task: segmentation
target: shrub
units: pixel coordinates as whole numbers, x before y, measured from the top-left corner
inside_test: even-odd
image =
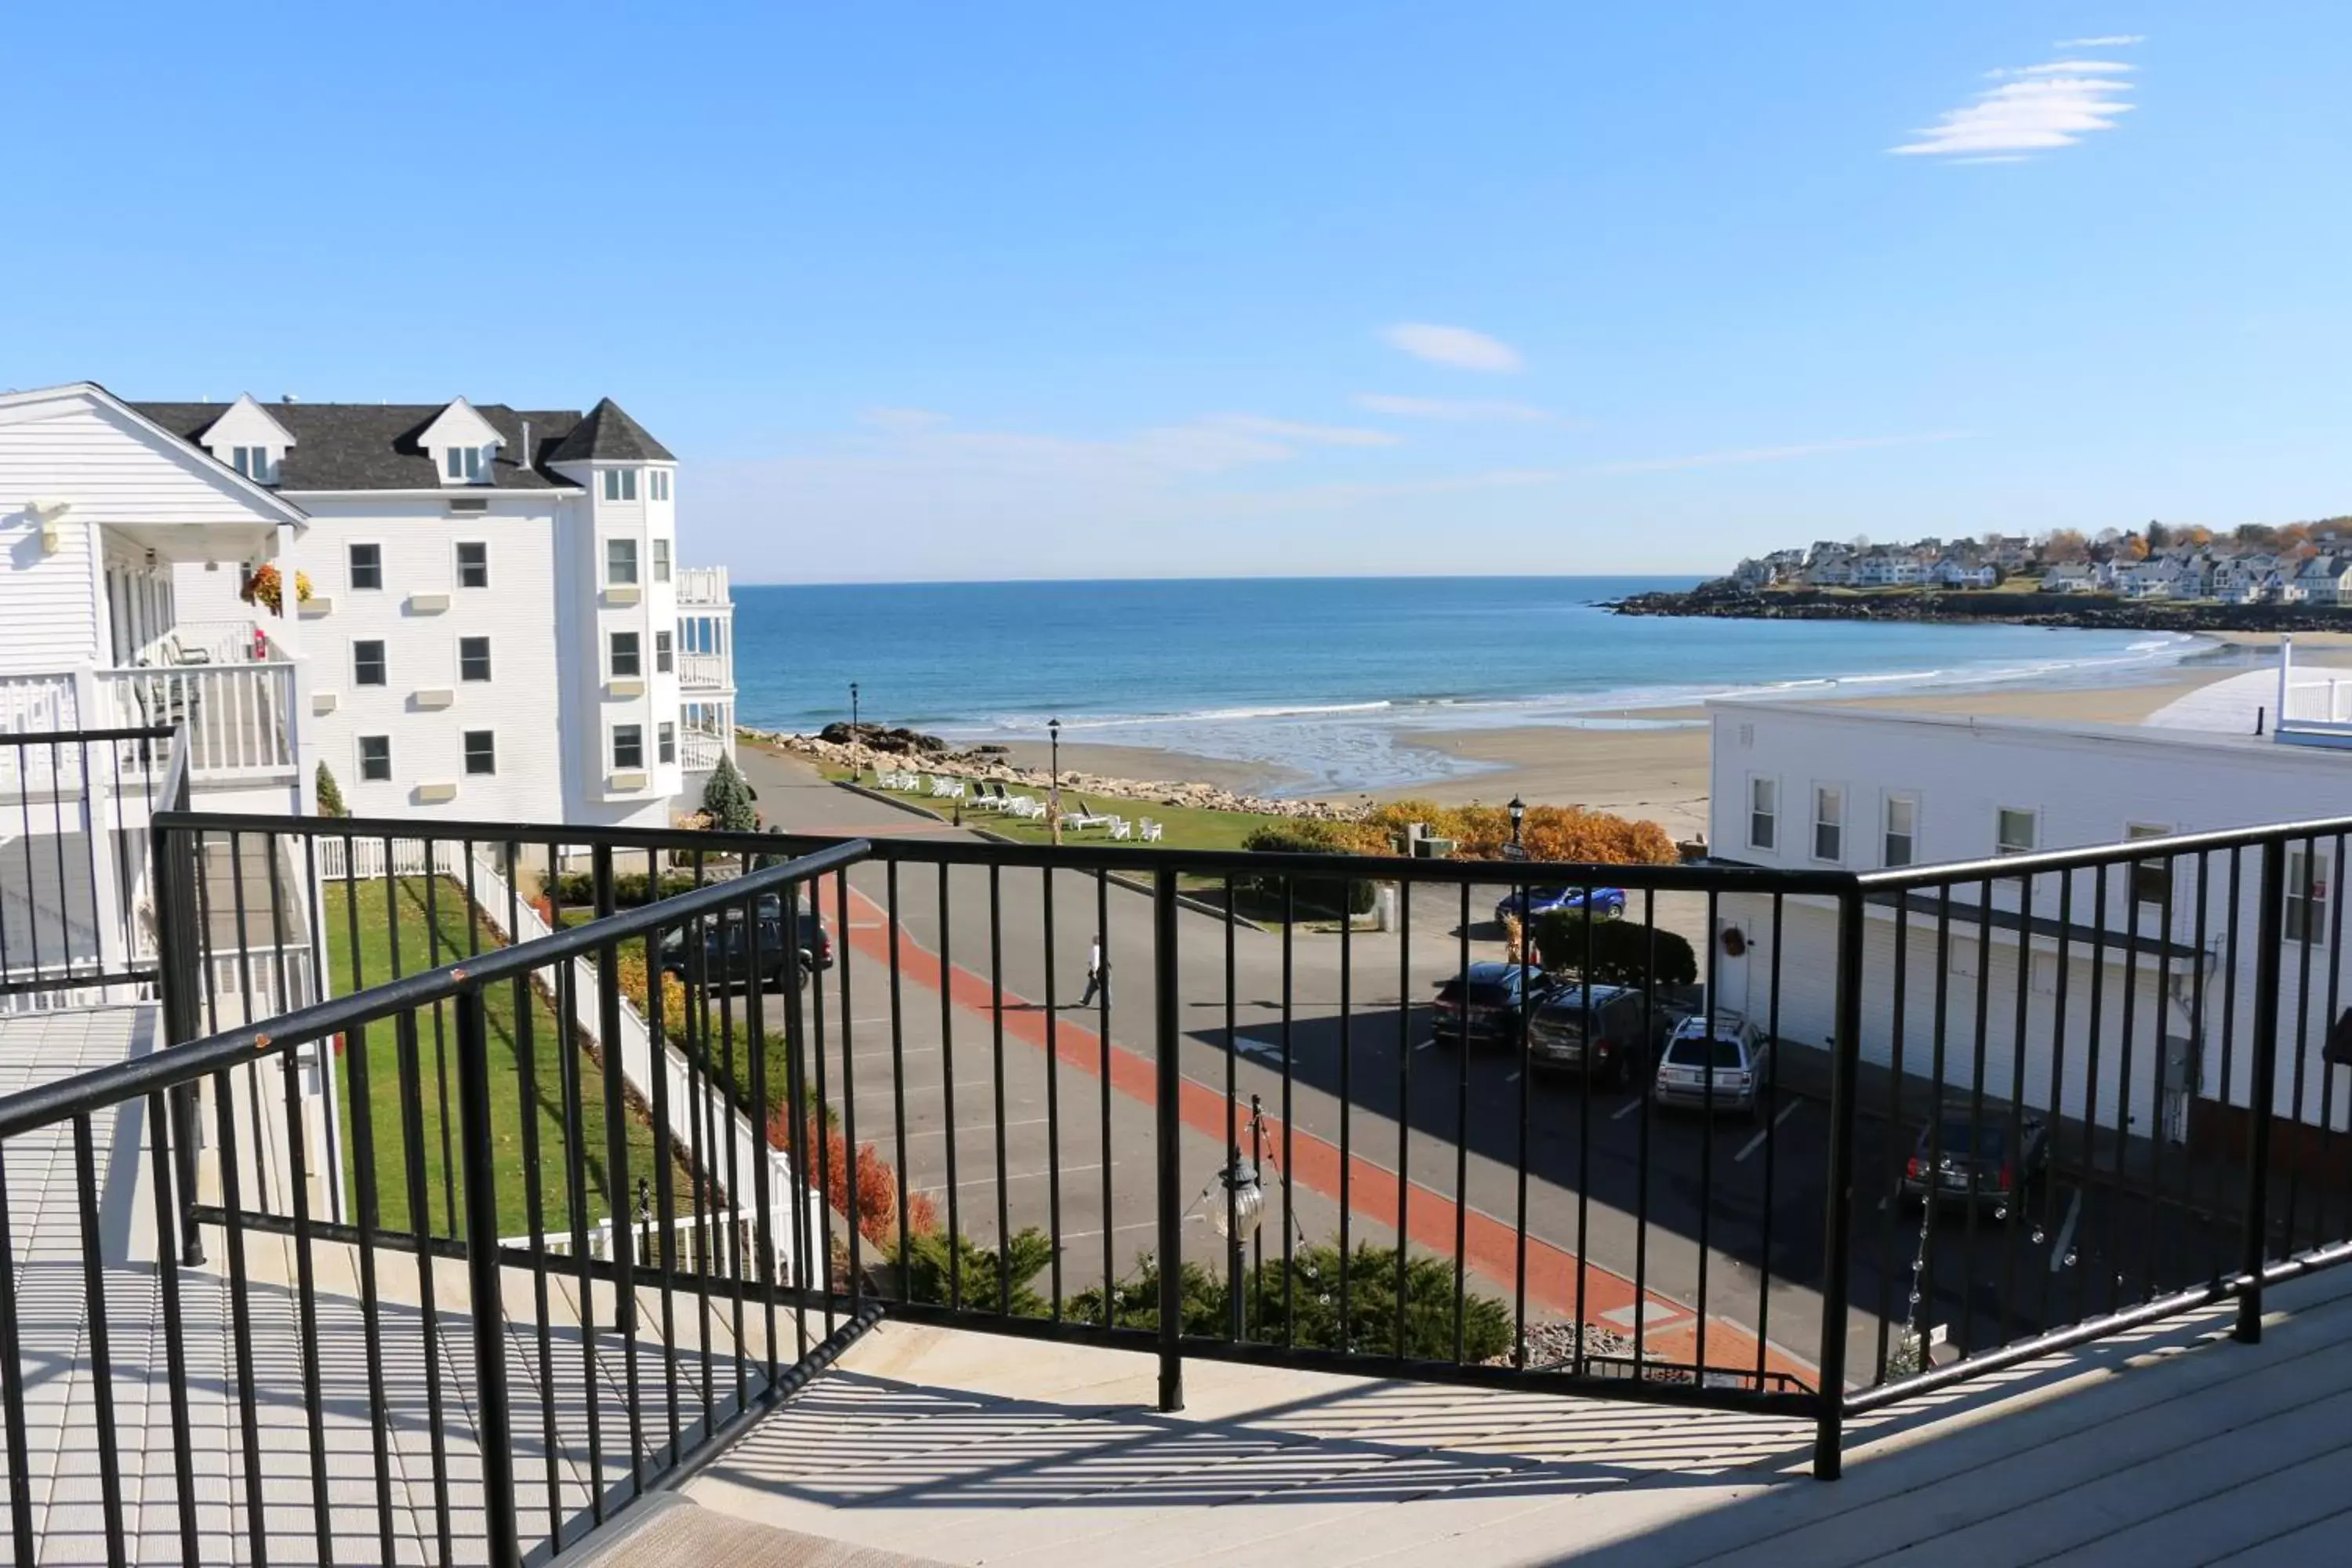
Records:
[[[321,761],[316,769],[315,781],[318,816],[327,818],[341,818],[352,815],[340,793],[339,784],[325,762]]]
[[[668,899],[695,889],[698,885],[692,873],[667,873],[655,881],[643,872],[618,872],[612,878],[615,908],[636,908],[656,899]],[[560,874],[553,881],[558,902],[570,907],[592,907],[594,901],[593,878],[589,872],[572,871]]]
[[[1698,978],[1696,953],[1687,939],[1675,932],[1629,920],[1588,921],[1580,910],[1560,910],[1537,917],[1535,933],[1538,950],[1547,970],[1582,972],[1584,978],[1599,983],[1648,986],[1695,985]],[[1589,937],[1591,964],[1586,970]],[[1655,973],[1650,970],[1654,956]]]
[[[1349,1310],[1344,1331],[1339,1310],[1339,1248],[1328,1244],[1300,1248],[1291,1262],[1289,1315],[1286,1318],[1281,1265],[1269,1259],[1261,1286],[1254,1286],[1246,1268],[1242,1278],[1248,1336],[1265,1342],[1285,1342],[1292,1333],[1298,1346],[1349,1350],[1376,1354],[1397,1354],[1397,1252],[1391,1247],[1360,1244],[1349,1256]],[[1414,1359],[1453,1361],[1455,1302],[1453,1262],[1445,1258],[1411,1257],[1405,1266],[1404,1356]],[[1182,1332],[1223,1338],[1231,1331],[1231,1300],[1223,1273],[1186,1262],[1180,1273]],[[1463,1321],[1463,1359],[1475,1363],[1503,1353],[1511,1347],[1512,1318],[1504,1301],[1466,1290],[1460,1299]],[[1150,1330],[1158,1328],[1158,1267],[1149,1256],[1139,1258],[1135,1275],[1112,1289],[1108,1319],[1114,1325]],[[1104,1322],[1105,1300],[1098,1287],[1074,1297],[1065,1315],[1077,1322]]]
[[[1538,805],[1526,809],[1519,840],[1533,860],[1591,864],[1672,864],[1678,857],[1671,838],[1658,824],[1573,807]],[[1454,840],[1458,856],[1470,858],[1500,858],[1512,836],[1507,810],[1486,805],[1446,806],[1427,800],[1405,800],[1377,805],[1358,826],[1371,826],[1387,840],[1402,835],[1411,823],[1424,823],[1433,835]]]
[[[1337,830],[1361,826],[1302,821],[1265,825],[1254,830],[1243,842],[1244,851],[1335,856],[1363,852],[1346,846],[1346,836]],[[1336,916],[1344,911],[1350,916],[1370,913],[1375,903],[1375,885],[1361,879],[1293,877],[1287,879],[1296,910],[1301,914]],[[1286,879],[1279,875],[1236,879],[1236,894],[1245,892],[1263,907],[1281,908]]]
[[[1003,1303],[1013,1316],[1042,1318],[1051,1316],[1051,1303],[1029,1283],[1053,1261],[1055,1247],[1042,1230],[1028,1226],[1007,1239],[1002,1258],[996,1249],[983,1247],[964,1235],[936,1232],[909,1238],[906,1289],[910,1300],[948,1303],[960,1285],[960,1299],[966,1307],[986,1309]]]
[[[756,795],[730,759],[723,752],[707,784],[701,800],[702,809],[719,830],[732,832],[751,832],[759,828]]]
[[[872,1143],[859,1145],[853,1165],[844,1131],[828,1118],[820,1128],[818,1118],[804,1120],[802,1148],[805,1151],[822,1150],[824,1160],[822,1190],[831,1210],[846,1217],[854,1190],[859,1234],[872,1246],[895,1250],[898,1237],[898,1180],[895,1172]],[[927,1194],[910,1192],[908,1202],[908,1224],[910,1243],[938,1229],[937,1211]],[[781,1106],[769,1117],[768,1136],[772,1147],[790,1150],[788,1114]]]

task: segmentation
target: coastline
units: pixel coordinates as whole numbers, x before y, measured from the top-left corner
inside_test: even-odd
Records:
[[[1411,798],[1446,804],[1498,803],[1516,795],[1532,804],[1580,805],[1657,822],[1677,839],[1706,832],[1709,807],[1709,731],[1703,705],[1694,704],[1624,711],[1639,727],[1593,728],[1545,724],[1414,732],[1406,743],[1477,770],[1422,783],[1364,792],[1325,793],[1316,797],[1344,805]],[[2274,647],[2275,633],[2214,634],[2231,649],[2174,667],[2157,678],[2084,686],[2011,685],[1904,695],[1781,700],[1879,710],[1953,713],[2065,723],[2135,724],[2186,694],[2257,667],[2262,660],[2228,655]],[[1064,768],[1142,778],[1195,780],[1243,792],[1282,788],[1302,776],[1278,765],[1205,758],[1171,749],[1064,743],[1060,751]],[[2352,632],[2296,636],[2310,665],[2352,668]],[[1047,747],[1025,742],[1009,747],[1010,761],[1043,767]]]

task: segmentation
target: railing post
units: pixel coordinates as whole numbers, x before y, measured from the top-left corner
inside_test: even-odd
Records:
[[[2263,1293],[2262,1280],[2267,1249],[2267,1186],[2278,1067],[2279,1003],[2282,975],[2286,854],[2283,840],[2263,843],[2260,883],[2252,1024],[2247,1189],[2243,1227],[2242,1268],[2244,1280],[2233,1337],[2242,1343],[2260,1343]]]
[[[1180,1347],[1181,1329],[1181,1185],[1180,1037],[1176,873],[1171,867],[1153,872],[1153,984],[1156,1055],[1155,1100],[1158,1153],[1156,1190],[1158,1251],[1159,1409],[1169,1414],[1183,1409],[1182,1368]]]
[[[1854,1126],[1861,1025],[1864,905],[1859,884],[1850,886],[1839,895],[1835,1016],[1829,1104],[1831,1134],[1823,1249],[1824,1268],[1819,1363],[1819,1413],[1813,1462],[1815,1479],[1832,1481],[1842,1474],[1842,1441],[1848,1326]]]
[[[480,991],[469,987],[457,996],[456,1027],[466,1207],[466,1247],[476,1367],[477,1426],[482,1466],[482,1489],[488,1555],[494,1568],[520,1568],[511,1409],[507,1379],[506,1329],[501,1299],[498,1205],[494,1172],[496,1154],[490,1100],[486,1006]]]
[[[193,1040],[200,1035],[201,1000],[194,969],[201,938],[195,928],[195,900],[193,895],[194,857],[183,828],[157,826],[151,818],[152,899],[158,978],[166,1044],[173,1047]],[[168,1094],[183,1265],[194,1267],[205,1261],[200,1229],[194,1219],[198,1150],[196,1091],[193,1082],[173,1088]],[[185,809],[185,799],[165,802],[169,810]]]

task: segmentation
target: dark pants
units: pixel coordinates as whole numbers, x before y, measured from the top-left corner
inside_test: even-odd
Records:
[[[1110,1001],[1108,969],[1089,972],[1084,991],[1077,1004],[1081,1007],[1091,1005],[1099,998],[1105,1005]]]

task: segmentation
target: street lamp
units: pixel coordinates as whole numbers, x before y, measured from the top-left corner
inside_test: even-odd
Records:
[[[1522,846],[1522,830],[1526,809],[1524,803],[1516,794],[1506,807],[1511,823],[1512,843],[1515,850]]]
[[[853,783],[862,783],[863,775],[861,735],[859,721],[859,687],[857,682],[849,682],[852,716],[850,737],[852,749],[853,773]]]
[[[1058,742],[1062,724],[1057,717],[1048,721],[1050,753],[1048,816],[1052,842],[1058,846],[1062,841],[1058,754]]]

